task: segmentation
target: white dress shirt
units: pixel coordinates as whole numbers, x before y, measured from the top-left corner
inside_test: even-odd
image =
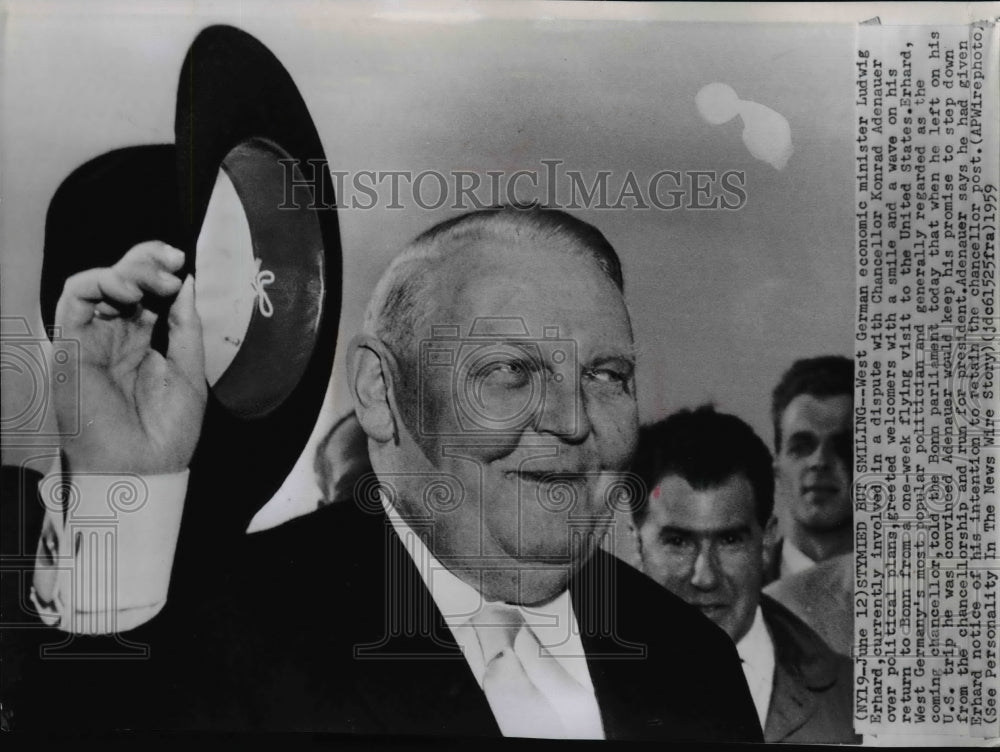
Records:
[[[514,650],[532,682],[555,709],[568,732],[567,738],[604,739],[602,721],[569,592],[564,590],[559,596],[543,605],[516,608],[523,614],[528,629],[521,629],[514,644]],[[418,570],[481,688],[486,668],[479,640],[470,619],[477,614],[486,602],[481,594],[438,562],[419,535],[411,529],[384,497],[382,503],[391,522]],[[580,691],[570,693],[554,690],[544,663],[555,659],[564,671],[580,686]],[[525,729],[523,734],[514,735],[533,736],[530,729]]]
[[[779,577],[785,577],[806,570],[815,565],[816,562],[798,548],[786,537],[782,543],[782,549],[781,560],[779,570]]]
[[[765,624],[760,606],[758,606],[750,629],[737,644],[737,651],[742,661],[742,666],[758,716],[761,728],[765,728],[773,687],[776,660],[773,641]]]

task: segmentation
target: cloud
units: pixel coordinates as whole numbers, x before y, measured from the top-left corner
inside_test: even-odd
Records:
[[[701,117],[713,125],[720,125],[729,121],[736,116],[740,117],[744,125],[742,136],[745,145],[752,156],[769,164],[777,170],[783,170],[793,152],[790,126],[786,118],[776,111],[757,102],[740,99],[733,88],[724,83],[714,82],[701,88],[695,97],[695,104]]]

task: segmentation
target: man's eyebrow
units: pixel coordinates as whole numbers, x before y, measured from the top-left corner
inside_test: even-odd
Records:
[[[527,338],[523,339],[496,337],[484,337],[482,343],[486,348],[491,347],[507,349],[519,351],[527,357],[534,359],[538,358],[542,354],[537,344],[536,340]],[[477,338],[475,342],[478,345],[482,341]]]
[[[752,528],[747,524],[743,524],[730,527],[706,530],[696,530],[670,525],[662,526],[658,534],[661,538],[670,536],[695,537],[710,537],[717,538],[731,535],[748,534]]]
[[[616,358],[627,358],[634,361],[639,354],[639,347],[634,341],[627,344],[616,343],[607,348],[597,349],[594,355],[595,358],[601,357]]]
[[[818,435],[813,431],[806,429],[800,429],[793,432],[789,435],[789,440],[795,439],[810,438],[818,438]]]
[[[594,366],[610,363],[617,363],[626,365],[632,368],[635,368],[636,358],[633,351],[629,351],[609,352],[605,351],[597,353],[587,361],[587,365]]]
[[[719,529],[712,531],[712,535],[715,537],[721,537],[733,535],[738,535],[749,534],[751,529],[750,525],[746,524]]]
[[[697,535],[699,534],[695,531],[680,527],[669,525],[667,525],[660,528],[658,534],[660,537],[675,536],[689,537]]]

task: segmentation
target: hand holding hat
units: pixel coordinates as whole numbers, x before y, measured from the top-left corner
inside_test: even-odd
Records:
[[[126,146],[92,158],[69,174],[51,199],[46,220],[40,300],[43,324],[60,326],[60,336],[80,339],[85,355],[79,394],[56,396],[57,412],[84,409],[79,437],[64,431],[69,472],[157,474],[189,468],[188,496],[226,499],[226,505],[186,504],[186,533],[178,544],[203,567],[207,556],[226,555],[220,541],[241,538],[254,514],[282,486],[306,445],[328,389],[338,335],[342,266],[336,197],[322,145],[307,108],[288,72],[267,48],[249,34],[228,26],[211,26],[198,33],[183,63],[177,88],[176,143]],[[249,229],[249,245],[201,243],[203,226],[222,172],[234,189]],[[260,304],[251,308],[249,323],[231,314],[245,280],[227,254],[248,253]],[[194,289],[181,289],[181,279],[201,266],[200,317],[194,313]],[[231,356],[222,374],[205,374],[204,351]],[[170,257],[169,247],[181,249],[187,258]],[[175,279],[163,283],[158,266]]]
[[[68,631],[92,633],[131,630],[161,610],[169,587],[179,613],[202,607],[205,571],[231,575],[235,551],[256,511],[280,488],[302,453],[327,392],[336,348],[340,302],[341,250],[334,189],[319,137],[291,77],[271,52],[252,36],[229,26],[210,26],[198,34],[185,59],[177,89],[176,144],[131,145],[97,156],[75,169],[60,185],[50,203],[46,219],[40,300],[43,323],[58,328],[57,336],[78,342],[79,360],[60,364],[79,372],[52,386],[66,461],[52,488],[61,510],[41,548],[75,558],[79,565],[46,576],[56,560],[36,567],[36,607],[42,617]],[[201,231],[223,172],[235,191],[249,229],[249,244],[217,245]],[[250,259],[256,272],[250,285],[258,301],[246,323],[237,315],[245,276],[238,272]],[[205,349],[211,347],[215,363],[228,362],[220,374],[206,374]],[[113,540],[93,529],[93,520],[114,519]],[[200,267],[202,271],[201,312],[196,309],[193,271]],[[225,278],[235,286],[210,283]],[[76,489],[61,491],[66,480]]]
[[[151,241],[134,246],[112,267],[85,270],[68,278],[56,309],[56,321],[64,337],[80,341],[80,351],[78,379],[65,381],[79,383],[80,393],[56,382],[53,386],[58,421],[65,425],[74,422],[79,409],[80,434],[66,442],[64,450],[71,471],[128,472],[151,475],[185,470],[190,462],[201,432],[207,397],[201,323],[195,308],[194,278],[189,275],[183,283],[177,275],[184,263],[184,253],[161,242]],[[153,327],[160,316],[148,306],[149,296],[176,297],[168,311],[169,344],[164,355],[152,348]]]

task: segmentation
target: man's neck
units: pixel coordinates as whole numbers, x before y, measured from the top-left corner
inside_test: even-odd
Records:
[[[568,577],[565,569],[518,568],[512,559],[508,566],[484,567],[484,556],[443,554],[432,549],[432,541],[443,539],[427,526],[426,518],[409,519],[387,499],[385,495],[380,493],[381,504],[397,534],[408,548],[410,555],[414,557],[414,544],[417,551],[427,553],[415,558],[418,567],[424,575],[421,562],[425,556],[432,558],[431,570],[446,570],[451,576],[489,601],[506,603],[528,607],[539,607],[557,599],[567,591]],[[500,563],[507,558],[498,553],[494,558]],[[407,544],[408,535],[416,537],[420,542],[412,541]]]
[[[790,540],[799,550],[815,562],[820,562],[838,555],[853,551],[853,525],[849,523],[841,527],[826,531],[807,530],[793,524],[789,533]]]

